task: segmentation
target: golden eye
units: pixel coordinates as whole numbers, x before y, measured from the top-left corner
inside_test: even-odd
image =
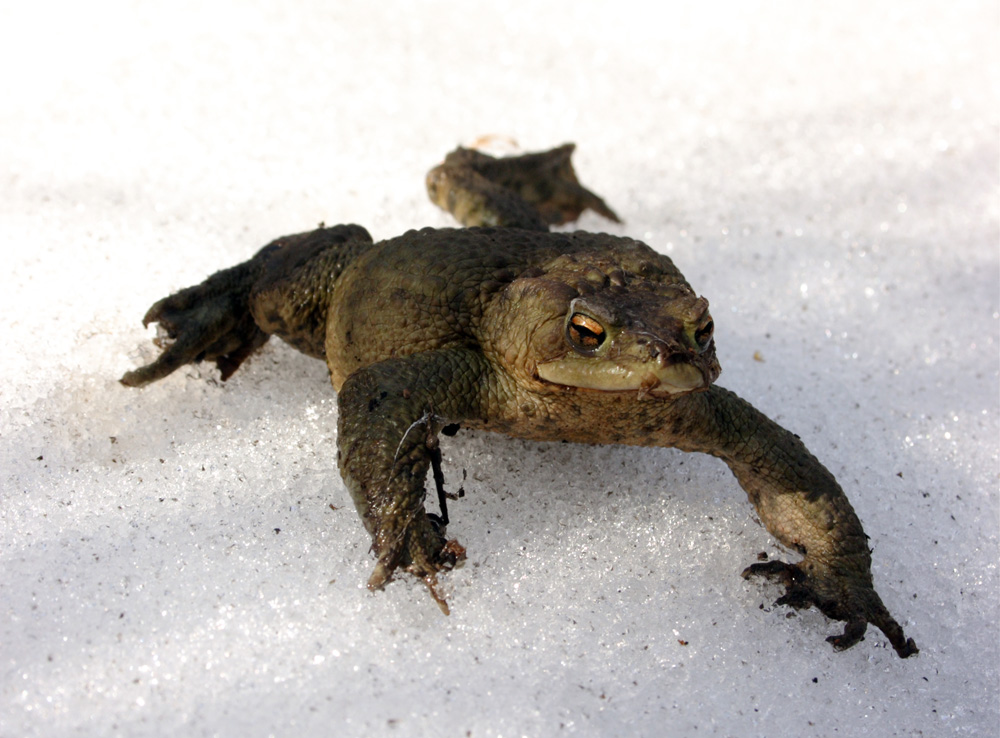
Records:
[[[567,337],[573,348],[584,353],[593,351],[600,347],[605,339],[606,333],[602,325],[592,318],[580,313],[573,313],[567,326]]]

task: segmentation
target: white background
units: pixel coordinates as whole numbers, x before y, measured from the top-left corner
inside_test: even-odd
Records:
[[[998,308],[998,12],[995,2],[686,3],[572,2],[438,3],[96,2],[4,3],[0,27],[0,616],[0,736],[154,735],[219,736],[525,735],[888,736],[998,735],[998,627]],[[510,137],[529,150],[577,141],[577,172],[624,217],[622,227],[588,216],[578,225],[636,237],[669,254],[712,305],[723,372],[720,381],[799,434],[841,481],[871,536],[876,587],[922,653],[902,662],[875,630],[853,650],[836,654],[823,639],[839,627],[819,614],[771,607],[779,588],[738,577],[759,551],[781,556],[722,463],[669,450],[545,445],[465,432],[446,446],[446,475],[454,488],[468,474],[448,531],[468,546],[468,565],[442,579],[453,613],[445,619],[419,583],[402,576],[377,595],[363,589],[373,558],[336,469],[336,402],[322,365],[275,341],[224,385],[211,366],[189,367],[142,391],[122,388],[116,378],[155,354],[140,317],[155,299],[246,258],[273,237],[336,222],[360,222],[380,239],[416,226],[450,224],[424,197],[423,173],[447,152],[486,133]]]

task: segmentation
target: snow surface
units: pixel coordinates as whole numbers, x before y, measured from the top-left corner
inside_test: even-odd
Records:
[[[998,547],[1000,270],[998,255],[999,26],[996,2],[673,3],[524,2],[480,3],[50,2],[3,3],[0,51],[0,233],[5,265],[0,294],[0,736],[554,736],[905,736],[998,735],[1000,659]],[[922,652],[899,661],[878,632],[844,654],[823,642],[838,627],[813,610],[795,615],[771,604],[780,590],[737,575],[761,551],[782,556],[722,463],[669,450],[534,444],[487,434],[461,434],[446,446],[446,473],[454,486],[465,470],[467,497],[451,505],[452,533],[469,547],[468,565],[443,578],[453,614],[445,619],[419,583],[402,576],[377,595],[364,589],[373,558],[335,467],[336,403],[323,365],[275,341],[224,385],[210,366],[190,367],[140,392],[119,386],[118,376],[155,355],[140,319],[153,300],[245,258],[273,237],[324,223],[361,222],[378,238],[449,221],[425,200],[422,176],[447,150],[485,134],[507,135],[529,150],[576,140],[578,173],[626,219],[619,227],[587,215],[579,227],[636,236],[669,254],[713,305],[723,377],[719,380],[798,433],[844,484],[872,540],[876,586]]]

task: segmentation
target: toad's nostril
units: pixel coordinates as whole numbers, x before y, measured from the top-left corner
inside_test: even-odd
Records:
[[[714,322],[709,318],[707,322],[700,328],[696,330],[694,337],[696,343],[700,350],[704,350],[708,346],[712,339],[714,330]]]

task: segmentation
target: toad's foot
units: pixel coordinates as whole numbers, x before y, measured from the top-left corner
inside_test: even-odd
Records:
[[[448,154],[444,162],[429,172],[426,181],[428,193],[432,202],[451,213],[466,226],[497,226],[545,231],[551,225],[559,225],[574,221],[588,208],[614,222],[621,222],[614,211],[597,195],[580,184],[571,161],[575,144],[566,144],[549,151],[497,158],[473,149],[460,148]]]
[[[899,656],[904,659],[919,652],[913,638],[906,638],[902,628],[892,617],[871,585],[870,581],[855,581],[855,578],[809,565],[804,561],[799,564],[791,564],[779,561],[752,564],[742,572],[743,577],[760,576],[784,584],[786,588],[785,594],[776,601],[775,605],[787,605],[800,610],[814,605],[829,618],[847,622],[843,634],[826,638],[836,650],[846,650],[862,640],[870,622],[884,633]]]
[[[400,567],[421,579],[428,588],[430,594],[445,615],[450,613],[448,605],[438,588],[437,572],[450,570],[461,564],[465,558],[465,549],[455,540],[445,540],[444,528],[439,526],[433,518],[425,514],[413,524],[385,550],[380,554],[374,570],[366,585],[371,590],[381,589],[391,578],[395,570]],[[376,546],[379,538],[376,534]]]
[[[165,377],[185,364],[209,360],[216,362],[224,381],[233,374],[242,362],[267,341],[268,335],[258,328],[248,308],[248,297],[259,270],[255,259],[213,275],[200,284],[182,290],[155,303],[145,315],[142,324],[159,323],[160,334],[153,342],[164,351],[154,362],[126,373],[120,380],[125,386],[138,387]]]

